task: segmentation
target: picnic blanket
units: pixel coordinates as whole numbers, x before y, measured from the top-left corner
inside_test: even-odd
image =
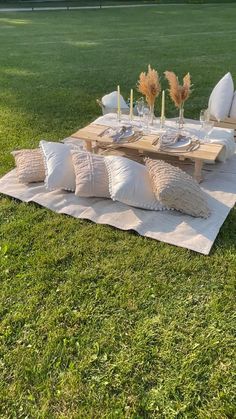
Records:
[[[134,208],[116,201],[116,203],[109,199],[93,198],[78,198],[72,193],[57,190],[49,193],[45,188],[43,183],[24,185],[18,182],[15,169],[4,176],[0,179],[0,193],[13,197],[25,202],[32,201],[55,212],[63,214],[67,214],[76,218],[87,219],[100,224],[107,224],[123,230],[134,230],[141,235],[174,245],[190,249],[206,255],[209,254],[211,248],[218,233],[230,210],[234,205],[236,201],[236,154],[226,163],[219,163],[207,166],[204,172],[205,179],[202,187],[208,195],[209,203],[212,213],[208,219],[194,218],[175,211],[151,211]]]

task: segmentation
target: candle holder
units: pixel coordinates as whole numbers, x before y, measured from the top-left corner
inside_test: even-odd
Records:
[[[117,109],[117,119],[118,123],[121,123],[121,111]]]
[[[164,129],[165,125],[165,120],[166,120],[165,116],[161,116],[160,119],[160,129]]]
[[[133,113],[131,114],[130,112],[129,116],[129,120],[131,124],[133,123],[133,119],[134,119]]]

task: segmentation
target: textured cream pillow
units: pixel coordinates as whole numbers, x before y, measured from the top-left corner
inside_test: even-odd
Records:
[[[45,171],[43,158],[42,151],[38,148],[36,149],[24,149],[17,151],[13,151],[11,154],[14,156],[17,170],[18,179],[20,183],[43,182],[45,178]]]
[[[74,168],[76,179],[76,184],[75,195],[81,197],[101,197],[110,198],[108,174],[104,160],[104,157],[87,152],[79,151],[72,150],[71,152]]]
[[[156,196],[162,203],[162,204],[171,209],[174,209],[195,217],[201,217],[206,218],[211,214],[207,204],[207,197],[198,184],[192,177],[180,169],[169,164],[163,161],[157,160],[145,159],[145,163],[148,170],[152,182],[153,190]]]

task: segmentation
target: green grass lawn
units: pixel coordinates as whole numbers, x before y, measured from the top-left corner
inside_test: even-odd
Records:
[[[53,213],[34,204],[25,204],[1,195],[0,206],[0,319],[0,417],[7,418],[167,418],[231,419],[236,418],[235,349],[236,210],[232,210],[222,228],[209,257],[126,232]],[[186,116],[197,118],[200,110],[206,106],[210,91],[221,76],[230,70],[236,82],[236,6],[232,5],[188,6],[92,11],[3,14],[0,18],[0,176],[14,167],[10,151],[19,148],[37,146],[40,139],[56,140],[64,138],[100,114],[95,99],[113,90],[119,82],[126,98],[131,87],[135,87],[139,73],[150,63],[162,74],[167,69],[174,70],[181,76],[190,70],[195,89],[185,108]],[[168,116],[176,116],[176,111],[168,100]],[[158,101],[155,113],[161,109]]]

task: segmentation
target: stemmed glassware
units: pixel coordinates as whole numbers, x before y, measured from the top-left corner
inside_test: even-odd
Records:
[[[205,136],[204,137],[204,142],[206,142],[206,143],[210,141],[209,138],[209,136],[212,131],[214,126],[214,122],[213,121],[205,120],[203,124],[203,128]]]
[[[201,128],[203,128],[203,125],[205,121],[205,110],[201,110],[200,113],[199,119],[201,124]]]
[[[138,99],[136,103],[136,107],[140,120],[140,126],[142,126],[142,123],[141,123],[144,112],[144,104],[145,106],[144,98],[142,97]]]
[[[150,130],[149,131],[150,117],[150,108],[146,106],[144,106],[143,111],[143,132],[146,134],[148,134]]]
[[[209,114],[208,110],[202,110],[200,111],[200,115],[199,119],[201,123],[201,128],[203,128],[205,122],[209,121]]]

